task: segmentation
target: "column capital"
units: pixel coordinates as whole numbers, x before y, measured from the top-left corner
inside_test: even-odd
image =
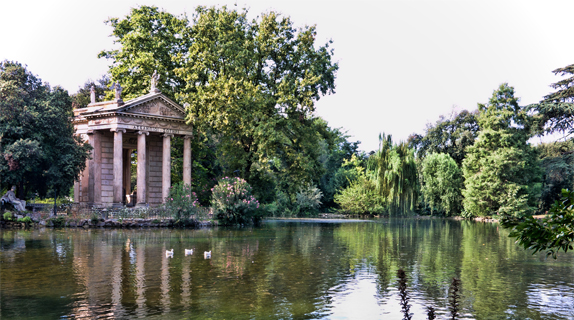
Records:
[[[174,136],[174,134],[166,133],[161,136],[166,137],[168,137],[173,138]]]
[[[137,133],[140,135],[145,134],[145,135],[149,135],[149,132],[147,131],[138,131]]]
[[[184,135],[183,138],[186,139],[190,139],[194,136],[190,135]]]
[[[122,128],[113,128],[109,130],[112,132],[119,132],[126,133],[126,129]]]

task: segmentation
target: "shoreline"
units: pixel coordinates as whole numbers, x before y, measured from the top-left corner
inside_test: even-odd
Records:
[[[73,218],[63,215],[40,220],[33,219],[31,223],[0,220],[0,229],[14,229],[47,227],[52,228],[82,228],[86,229],[95,228],[107,228],[111,229],[116,228],[197,228],[215,227],[219,225],[217,220],[176,220],[172,218],[154,219],[139,218],[113,219],[87,219]],[[373,218],[393,218],[388,216],[367,218],[359,217],[351,217],[341,214],[324,213],[314,217],[268,217],[263,220],[312,221],[310,220],[320,221],[327,220],[366,221],[373,220]],[[414,215],[406,218],[421,219],[449,219],[461,221],[466,220],[487,223],[497,223],[498,219],[486,217],[477,217],[470,219],[465,219],[459,216],[449,217],[428,216]],[[539,219],[544,216],[534,216]]]

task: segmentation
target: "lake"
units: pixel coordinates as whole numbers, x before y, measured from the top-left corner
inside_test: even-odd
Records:
[[[426,306],[437,308],[438,319],[445,319],[448,314],[448,292],[453,276],[461,280],[461,319],[574,319],[574,255],[561,253],[556,260],[541,254],[533,255],[519,247],[498,224],[438,219],[398,219],[362,220],[329,220],[265,221],[261,227],[187,230],[167,229],[64,229],[2,230],[0,258],[0,319],[109,318],[192,319],[402,319],[397,288],[397,271],[400,267],[406,271],[413,319],[426,319]],[[184,255],[184,249],[195,249],[192,255]],[[173,257],[166,257],[166,250],[174,249]],[[212,251],[211,259],[205,259],[204,251]]]

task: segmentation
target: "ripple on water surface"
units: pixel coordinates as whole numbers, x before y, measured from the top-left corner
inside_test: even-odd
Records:
[[[20,230],[2,230],[1,258],[0,317],[4,319],[72,318],[223,319],[402,319],[395,272],[401,267],[407,273],[412,319],[426,319],[426,306],[434,306],[440,318],[448,317],[448,292],[453,276],[461,280],[461,319],[574,319],[574,256],[568,253],[555,260],[531,254],[516,246],[507,231],[495,225],[436,219],[393,219],[377,221],[324,220],[274,221],[257,228],[228,228],[193,230]],[[165,256],[165,251],[174,248],[173,258]],[[183,250],[193,248],[195,254],[186,256]],[[211,260],[203,256],[203,251],[212,251]]]

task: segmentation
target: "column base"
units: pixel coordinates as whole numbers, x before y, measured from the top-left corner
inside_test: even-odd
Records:
[[[138,203],[134,206],[137,208],[148,207],[148,204],[146,203]]]
[[[121,208],[125,205],[122,203],[113,203],[112,206],[112,208]]]

